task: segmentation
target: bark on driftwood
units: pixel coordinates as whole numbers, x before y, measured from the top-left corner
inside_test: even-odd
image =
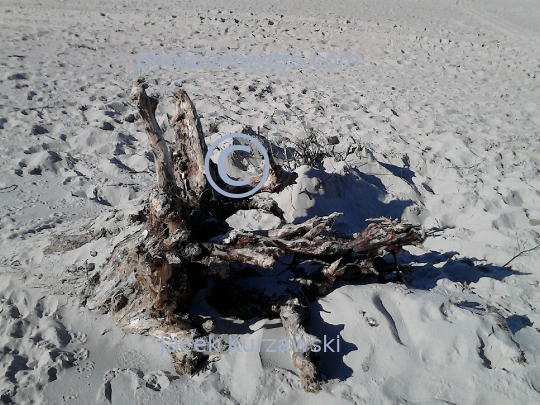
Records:
[[[224,315],[241,317],[258,316],[272,316],[281,318],[287,338],[291,341],[316,339],[303,328],[309,315],[308,303],[318,296],[328,294],[337,281],[375,275],[380,278],[390,272],[381,257],[387,253],[396,254],[405,245],[421,242],[424,237],[418,227],[387,220],[372,223],[352,240],[339,239],[332,235],[333,224],[339,213],[311,219],[301,224],[287,225],[263,235],[239,230],[231,230],[216,243],[211,243],[210,239],[228,230],[223,220],[238,210],[255,207],[282,215],[274,200],[256,195],[248,199],[235,200],[221,196],[210,187],[204,173],[204,160],[207,149],[200,121],[193,103],[183,90],[179,90],[173,97],[176,113],[170,122],[175,132],[174,143],[168,148],[155,116],[158,101],[146,94],[147,83],[141,78],[132,84],[131,99],[138,109],[155,159],[157,182],[149,197],[149,212],[144,230],[128,238],[116,246],[101,276],[101,283],[87,304],[110,314],[115,323],[128,332],[164,336],[178,340],[204,338],[209,329],[195,326],[187,314],[192,299],[210,278],[216,280],[214,292],[207,300]],[[287,286],[280,295],[266,296],[260,291],[253,294],[243,287],[241,277],[231,276],[230,267],[236,264],[250,267],[258,274],[268,272],[285,254],[294,256],[291,264],[295,277],[279,281]],[[306,391],[320,390],[320,378],[310,348],[304,352],[291,352],[291,359]],[[297,175],[287,172],[271,158],[271,173],[262,190],[276,192],[293,183]],[[177,351],[173,353],[178,373],[193,373],[206,353]],[[294,269],[296,264],[305,259],[317,260],[320,270],[307,275]],[[219,181],[216,168],[212,166],[209,174]]]

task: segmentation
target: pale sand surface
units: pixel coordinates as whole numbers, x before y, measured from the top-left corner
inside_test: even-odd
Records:
[[[500,267],[520,251],[540,244],[540,8],[537,1],[468,0],[350,1],[100,1],[43,1],[3,1],[0,5],[0,319],[0,403],[12,404],[431,404],[536,404],[540,402],[540,250],[514,260],[509,268]],[[312,304],[309,329],[318,335],[341,335],[343,352],[321,356],[321,370],[328,379],[318,394],[305,393],[286,356],[251,353],[225,353],[205,364],[196,377],[177,376],[169,358],[157,358],[161,346],[154,338],[123,334],[107,317],[79,305],[79,296],[88,282],[84,266],[93,262],[98,272],[117,242],[140,228],[124,224],[128,214],[136,211],[154,181],[153,164],[142,125],[125,118],[136,111],[129,102],[129,85],[137,76],[136,55],[153,51],[162,53],[301,54],[357,54],[360,68],[339,70],[293,69],[156,69],[143,71],[155,93],[163,95],[158,111],[160,123],[166,122],[172,93],[181,85],[195,102],[206,132],[216,122],[219,131],[207,140],[251,126],[278,145],[306,136],[301,119],[324,135],[338,137],[337,154],[356,144],[363,147],[343,160],[328,157],[319,169],[300,167],[298,183],[275,196],[289,222],[338,211],[345,212],[337,227],[344,235],[363,229],[366,218],[387,215],[441,229],[423,245],[399,256],[400,263],[413,263],[413,271],[405,276],[409,288],[396,284],[344,285]],[[71,251],[44,255],[52,234],[79,234],[107,229],[107,236]],[[254,319],[245,323],[221,322],[220,333],[240,333],[253,339],[281,337],[274,321]],[[229,220],[235,227],[275,227],[275,218],[246,211]],[[198,313],[216,315],[201,293],[196,301]]]

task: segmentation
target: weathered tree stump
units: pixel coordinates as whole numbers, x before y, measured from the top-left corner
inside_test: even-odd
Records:
[[[384,219],[378,223],[372,223],[352,240],[336,238],[332,233],[333,224],[339,213],[311,219],[301,224],[289,224],[263,235],[234,229],[217,244],[208,241],[228,229],[223,220],[240,209],[257,208],[282,215],[274,200],[257,195],[244,199],[232,199],[221,196],[210,187],[204,172],[204,160],[207,148],[198,114],[186,92],[179,90],[173,98],[177,114],[169,121],[175,132],[174,143],[168,148],[155,116],[158,101],[146,94],[147,84],[142,77],[132,84],[131,99],[138,108],[155,160],[157,179],[156,185],[150,193],[146,228],[117,245],[101,275],[100,284],[88,301],[90,306],[109,313],[115,323],[127,332],[169,337],[178,341],[203,337],[207,332],[202,328],[197,328],[186,314],[193,298],[206,284],[207,278],[216,280],[214,297],[209,297],[222,313],[239,314],[244,310],[222,294],[228,288],[241,288],[241,280],[230,280],[230,266],[237,263],[251,266],[261,272],[272,268],[279,259],[286,255],[294,255],[293,265],[303,258],[316,259],[322,264],[320,270],[309,275],[301,274],[287,281],[291,285],[278,297],[257,296],[257,302],[244,314],[280,317],[289,341],[316,339],[303,327],[309,315],[308,303],[318,296],[328,294],[337,280],[354,279],[368,275],[381,276],[390,272],[380,258],[388,253],[395,254],[401,251],[402,246],[421,242],[424,236],[418,227]],[[291,352],[291,358],[306,391],[320,390],[320,378],[309,347],[305,352]],[[287,172],[271,158],[270,174],[261,191],[277,192],[295,181],[296,174]],[[206,354],[193,351],[189,353],[173,352],[176,370],[180,373],[192,374]],[[211,165],[211,176],[219,181],[215,165]]]

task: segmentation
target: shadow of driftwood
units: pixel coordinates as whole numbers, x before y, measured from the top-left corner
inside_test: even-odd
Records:
[[[341,218],[341,235],[360,231],[366,227],[365,219],[382,216],[400,218],[407,208],[419,202],[418,191],[411,183],[414,172],[408,169],[390,165],[383,165],[390,172],[402,176],[404,189],[408,188],[413,199],[389,200],[386,186],[377,176],[363,173],[357,169],[350,170],[346,175],[330,174],[321,169],[307,168],[296,185],[297,189],[289,192],[310,200],[310,204],[303,204],[305,214],[295,218],[295,222],[301,222],[317,215],[327,215],[337,211],[345,213]],[[207,288],[201,298],[205,303],[208,313],[204,314],[199,300],[197,313],[204,315],[218,316],[216,333],[239,334],[252,332],[249,326],[261,319],[268,318],[279,318],[278,314],[268,309],[277,297],[294,295],[294,291],[302,287],[295,280],[302,275],[302,267],[294,264],[270,271],[243,264],[237,264],[230,279],[213,281],[213,288]],[[431,252],[418,256],[405,252],[398,255],[398,263],[403,272],[403,281],[411,289],[429,290],[437,286],[438,280],[445,279],[466,284],[476,282],[485,277],[501,280],[509,276],[522,273],[490,264],[474,265],[475,258],[454,258],[458,252],[437,253]],[[345,341],[341,335],[345,325],[332,325],[323,320],[322,305],[313,296],[309,305],[310,317],[305,330],[323,340],[335,340],[328,345],[335,351],[329,350],[317,352],[319,370],[325,378],[345,380],[354,372],[343,360],[347,354],[358,349],[355,344]],[[515,315],[507,319],[509,328],[514,332],[532,324],[527,317]],[[366,276],[357,282],[337,282],[333,290],[345,285],[367,284],[381,282],[374,276]],[[385,282],[398,282],[395,272],[390,271],[385,278]],[[395,265],[390,256],[385,258],[390,269]],[[340,341],[340,351],[335,350],[338,336]],[[470,309],[474,310],[476,303],[470,303]],[[384,306],[376,304],[384,314]],[[245,320],[235,323],[234,317]]]
[[[367,225],[366,219],[382,217],[401,218],[405,212],[413,210],[413,206],[421,208],[420,197],[416,188],[411,186],[406,180],[401,178],[384,182],[377,176],[343,164],[343,166],[330,169],[302,167],[297,170],[299,176],[295,184],[274,197],[286,213],[285,219],[295,223],[300,223],[313,217],[329,215],[334,212],[339,212],[343,214],[335,223],[334,228],[338,236],[349,237],[355,232],[359,232],[365,229]],[[371,162],[372,170],[376,170],[389,177],[395,177],[386,169],[377,163]]]
[[[489,264],[473,265],[477,258],[465,258],[453,259],[457,252],[449,252],[443,253],[431,252],[418,256],[411,255],[405,252],[398,256],[398,263],[415,263],[410,272],[404,275],[405,283],[411,288],[429,290],[437,285],[437,281],[441,279],[447,279],[454,282],[458,282],[466,284],[478,282],[483,277],[489,277],[500,281],[509,276],[523,273],[504,267],[497,266]]]
[[[343,360],[344,356],[353,351],[359,348],[355,345],[347,341],[340,335],[346,325],[336,325],[330,324],[324,321],[321,315],[324,311],[321,304],[315,300],[310,306],[310,319],[306,327],[307,331],[319,337],[324,342],[321,345],[321,351],[316,354],[319,359],[318,368],[323,377],[330,379],[336,379],[344,380],[351,376],[353,371]],[[325,342],[327,346],[326,351],[324,347]],[[339,347],[336,343],[339,338]]]

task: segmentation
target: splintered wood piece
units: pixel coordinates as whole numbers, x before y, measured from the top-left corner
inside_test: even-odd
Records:
[[[196,202],[204,192],[208,190],[209,185],[205,175],[205,157],[208,151],[203,132],[201,123],[195,107],[192,101],[184,90],[178,90],[173,97],[176,113],[171,119],[170,123],[173,127],[175,131],[174,143],[171,148],[171,153],[174,169],[174,174],[178,185],[185,192],[185,197]]]
[[[320,217],[315,217],[300,224],[292,225],[286,225],[279,229],[272,230],[268,232],[268,236],[272,238],[285,239],[302,236],[304,239],[313,240],[315,236],[317,236],[323,232],[330,232],[336,219],[343,214],[335,212],[328,216]]]
[[[262,192],[279,192],[289,185],[295,184],[298,174],[293,172],[292,173],[285,170],[281,166],[276,163],[272,153],[268,153],[270,168],[268,177],[261,189]],[[252,185],[257,185],[262,177],[262,173],[260,176],[255,177],[252,181]]]
[[[163,137],[163,133],[157,122],[155,115],[155,111],[158,104],[158,100],[146,94],[146,88],[149,87],[144,78],[142,77],[132,83],[130,98],[137,107],[154,156],[157,178],[157,187],[168,192],[173,192],[176,184],[174,180],[172,163],[167,146]]]
[[[425,236],[420,227],[402,223],[396,220],[393,221],[388,220],[378,223],[371,223],[365,230],[360,233],[355,235],[355,239],[349,242],[348,246],[356,252],[366,252],[370,257],[381,256],[387,253],[398,253],[402,251],[402,247],[406,245],[412,245],[422,242]]]
[[[307,322],[309,315],[309,310],[306,306],[301,304],[298,298],[294,298],[287,301],[280,309],[280,316],[289,344],[292,363],[296,370],[305,390],[309,392],[315,392],[321,390],[321,381],[320,376],[316,367],[312,360],[313,341],[318,338],[308,333],[307,333],[303,325]]]

